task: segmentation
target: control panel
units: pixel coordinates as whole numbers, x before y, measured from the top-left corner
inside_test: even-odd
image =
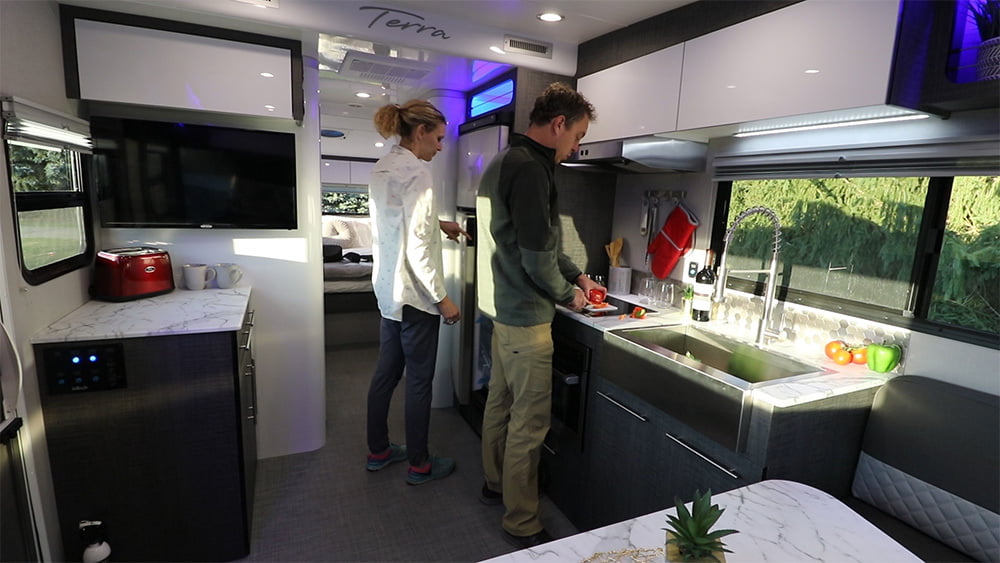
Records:
[[[59,394],[106,390],[126,387],[126,382],[123,346],[122,342],[70,342],[62,344],[46,345],[42,350],[43,372],[49,394]]]

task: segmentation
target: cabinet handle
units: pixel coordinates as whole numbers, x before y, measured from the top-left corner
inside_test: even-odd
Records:
[[[643,422],[647,422],[647,419],[639,414],[638,414],[619,402],[612,398],[606,394],[600,391],[596,391],[597,394],[606,400]]]
[[[255,310],[249,310],[247,314],[247,319],[246,324],[251,327],[255,325],[254,324]]]
[[[248,417],[247,415],[247,420],[250,421],[255,421],[255,415],[249,415]]]
[[[740,479],[739,475],[735,473],[735,469],[727,469],[715,461],[685,442],[681,439],[669,433],[665,433],[665,436],[669,438],[721,471],[733,479]]]
[[[552,455],[558,455],[556,450],[553,449],[543,442],[542,447]]]

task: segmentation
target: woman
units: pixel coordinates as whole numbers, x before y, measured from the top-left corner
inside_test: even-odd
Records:
[[[385,138],[397,136],[400,141],[375,165],[371,175],[369,204],[373,235],[373,284],[381,315],[379,358],[368,394],[367,437],[369,450],[367,470],[376,471],[394,462],[409,459],[407,483],[414,485],[445,477],[453,471],[455,465],[452,459],[429,455],[427,448],[432,388],[438,342],[439,316],[449,325],[460,320],[460,310],[445,292],[441,267],[441,242],[437,230],[446,228],[436,218],[431,174],[426,164],[440,151],[445,132],[445,117],[431,103],[419,100],[412,100],[402,105],[388,105],[379,109],[374,118],[376,130]],[[387,419],[392,394],[406,367],[405,420],[407,447],[389,443]]]

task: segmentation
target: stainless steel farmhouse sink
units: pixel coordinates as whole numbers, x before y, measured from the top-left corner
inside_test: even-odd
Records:
[[[772,352],[749,343],[702,330],[690,325],[615,330],[606,333],[600,375],[637,396],[708,437],[731,449],[741,451],[745,446],[752,408],[753,391],[761,387],[822,374],[827,370]]]

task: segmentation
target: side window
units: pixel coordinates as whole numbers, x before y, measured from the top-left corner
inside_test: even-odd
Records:
[[[90,150],[89,128],[85,122],[18,100],[3,98],[3,136],[5,157],[14,208],[19,257],[23,276],[28,283],[36,285],[78,268],[89,265],[92,253],[92,245],[87,185]]]
[[[786,298],[822,308],[868,312],[872,316],[910,325],[908,318],[946,330],[942,325],[993,336],[1000,334],[1000,188],[997,176],[959,176],[951,177],[857,177],[738,180],[731,182],[727,226],[746,208],[761,205],[773,209],[781,219],[783,233],[778,281]],[[769,224],[755,222],[759,217],[751,217],[733,234],[727,259],[729,269],[766,269],[774,233]],[[733,285],[748,290],[759,280],[752,274],[730,276]]]
[[[324,184],[322,188],[322,206],[324,215],[369,215],[369,194],[367,186]]]

